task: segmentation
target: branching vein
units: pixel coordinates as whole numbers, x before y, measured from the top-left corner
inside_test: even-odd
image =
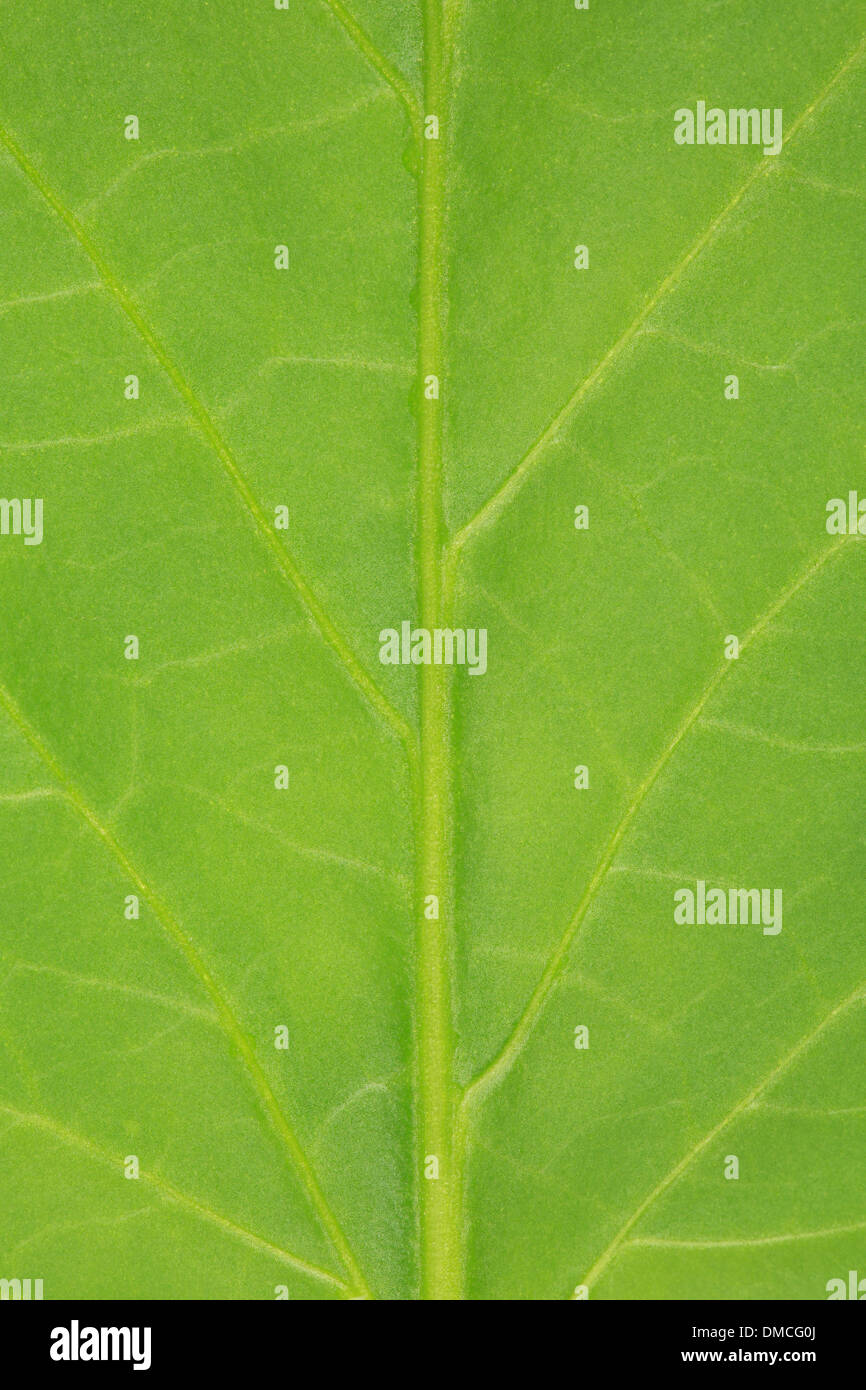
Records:
[[[264,543],[278,570],[294,591],[312,624],[335,654],[367,702],[405,747],[410,758],[414,755],[415,738],[406,721],[382,693],[335,625],[272,527],[242,472],[235,456],[209,412],[184,373],[169,354],[142,312],[133,296],[117,277],[79,220],[66,206],[8,130],[0,125],[0,143],[6,147],[20,169],[85,252],[105,285],[175,387],[202,433],[218,457],[250,521]]]
[[[268,1255],[301,1273],[337,1289],[343,1296],[352,1297],[352,1289],[333,1274],[270,1242],[209,1207],[198,1199],[182,1191],[156,1173],[140,1168],[139,1181],[154,1191],[165,1201],[216,1227],[255,1250]],[[38,1113],[23,1112],[5,1104],[0,1104],[0,1112],[15,1123],[47,1133],[60,1142],[117,1171],[122,1170],[122,1156],[113,1154],[54,1118]]]
[[[464,1093],[463,1110],[478,1103],[487,1092],[504,1079],[524,1047],[553,988],[566,968],[571,945],[609,871],[623,839],[662,773],[732,668],[733,663],[725,660],[715,671],[640,785],[607,843],[591,879],[519,1021],[495,1060],[469,1084]],[[740,644],[741,657],[769,627],[782,609],[847,545],[857,543],[856,539],[841,537],[831,544],[796,577],[755,622]]]
[[[784,1055],[768,1074],[756,1085],[709,1131],[698,1141],[660,1181],[621,1226],[612,1240],[581,1282],[590,1289],[619,1253],[631,1231],[652,1205],[669,1190],[698,1157],[725,1131],[748,1110],[818,1041],[830,1026],[866,997],[866,981],[862,981],[852,992],[832,1009]]]
[[[545,427],[514,470],[473,517],[453,536],[452,549],[456,555],[481,532],[493,524],[516,496],[550,446],[557,441],[563,429],[589,394],[605,381],[658,307],[676,290],[688,270],[708,246],[713,243],[752,188],[778,166],[778,156],[764,156],[755,166],[741,186],[645,301],[637,315],[591,371],[576,387],[560,409]],[[866,51],[865,37],[834,73],[819,93],[793,122],[782,140],[782,149],[787,146],[810,119],[818,112],[841,82],[862,60]]]
[[[145,879],[113,832],[100,818],[37,731],[30,723],[5,685],[0,682],[0,703],[16,727],[57,781],[71,806],[99,838],[143,899],[147,902],[164,931],[180,952],[215,1008],[225,1035],[240,1057],[270,1124],[284,1145],[314,1209],[358,1290],[369,1297],[369,1291],[340,1225],[331,1209],[309,1162],[273,1091],[224,989],[219,985],[183,926],[153,886]]]

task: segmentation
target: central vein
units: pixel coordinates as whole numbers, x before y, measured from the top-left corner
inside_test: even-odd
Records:
[[[453,906],[450,859],[451,738],[450,671],[444,664],[430,663],[420,667],[420,776],[417,787],[418,879],[416,888],[417,972],[416,1040],[418,1173],[421,1234],[421,1297],[430,1300],[460,1298],[460,1253],[459,1176],[454,1167],[453,1127],[455,1110],[451,1000],[451,953]],[[430,631],[443,625],[443,586],[445,531],[442,504],[442,428],[440,391],[424,392],[422,384],[432,376],[442,383],[443,370],[445,149],[447,144],[445,59],[441,0],[424,0],[424,115],[438,117],[438,138],[422,138],[419,204],[419,368],[417,566],[421,625]]]

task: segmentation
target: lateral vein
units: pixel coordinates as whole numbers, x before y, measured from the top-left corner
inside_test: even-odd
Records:
[[[413,756],[414,736],[407,722],[380,690],[335,625],[271,526],[212,416],[180,368],[170,356],[129,291],[116,276],[77,217],[63,202],[6,128],[0,125],[0,139],[22,172],[85,252],[108,290],[175,387],[208,443],[215,452],[236,492],[249,519],[265,544],[278,570],[297,595],[306,614],[322,638],[332,649],[367,702],[405,747],[409,759]]]
[[[356,19],[339,0],[322,0],[323,4],[331,11],[362,55],[391,89],[404,107],[408,115],[414,139],[420,143],[421,137],[421,117],[417,101],[404,77],[390,61],[376,46]]]
[[[802,1232],[782,1233],[758,1237],[722,1239],[716,1240],[682,1239],[658,1237],[635,1237],[625,1242],[631,1248],[640,1247],[692,1249],[709,1250],[727,1248],[755,1247],[782,1244],[805,1240],[814,1240],[855,1233],[866,1229],[866,1221],[839,1226]]]
[[[461,1108],[464,1112],[483,1098],[491,1088],[502,1081],[521,1052],[553,988],[566,966],[570,948],[589,909],[604,881],[626,833],[667,765],[732,667],[732,662],[724,661],[711,677],[639,787],[607,843],[585,892],[551,957],[521,1017],[498,1055],[464,1090]],[[756,621],[740,643],[741,655],[755,642],[790,601],[852,539],[846,536],[835,540],[793,580]]]
[[[646,300],[635,318],[577,387],[546,426],[509,476],[491,495],[478,511],[454,536],[451,543],[453,560],[474,537],[493,524],[521,489],[537,462],[585,398],[604,381],[656,309],[677,287],[690,266],[715,239],[723,226],[756,182],[776,167],[777,156],[764,156],[755,166],[742,185]],[[804,109],[792,124],[781,143],[781,149],[786,148],[806,122],[818,111],[838,84],[866,53],[866,36],[838,68],[818,94]]]
[[[139,1168],[139,1180],[152,1189],[165,1200],[216,1226],[251,1247],[270,1255],[300,1272],[339,1289],[345,1295],[350,1295],[352,1291],[343,1281],[327,1271],[257,1235],[188,1194],[155,1173]],[[121,1168],[123,1160],[88,1138],[51,1117],[37,1113],[23,1112],[0,1102],[0,1114],[5,1114],[19,1124],[38,1129],[98,1161],[114,1168]]]
[[[208,968],[194,943],[171,910],[137,868],[111,829],[105,825],[37,731],[30,723],[7,687],[0,681],[0,702],[14,724],[58,782],[70,804],[95,833],[150,907],[166,934],[180,952],[214,1005],[226,1037],[237,1050],[272,1127],[285,1146],[312,1205],[355,1285],[367,1296],[371,1295],[343,1231],[328,1203],[314,1170],[281,1107],[224,991]]]
[[[805,1035],[783,1056],[766,1077],[755,1086],[700,1140],[689,1150],[652,1190],[620,1228],[610,1243],[581,1282],[589,1288],[618,1254],[630,1232],[645,1213],[678,1179],[703,1151],[762,1096],[812,1046],[833,1023],[857,1003],[866,1000],[866,979],[844,999],[832,1008],[813,1029]]]

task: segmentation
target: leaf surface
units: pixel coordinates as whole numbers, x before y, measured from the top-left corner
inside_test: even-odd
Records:
[[[822,1298],[827,1281],[863,1264],[864,1085],[861,806],[865,771],[862,538],[826,532],[826,501],[866,486],[863,473],[866,7],[841,0],[820,21],[805,0],[683,4],[592,0],[592,6],[317,0],[273,6],[40,4],[4,14],[0,82],[0,369],[4,498],[44,498],[43,544],[0,535],[0,882],[1,1276],[44,1278],[47,1298],[460,1298]],[[783,110],[783,149],[675,145],[674,111],[698,103]],[[379,632],[403,623],[488,631],[488,670],[381,664]],[[677,924],[673,893],[697,885],[782,889],[783,927]]]

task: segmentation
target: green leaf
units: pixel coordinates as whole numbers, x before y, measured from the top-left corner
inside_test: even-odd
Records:
[[[862,881],[864,548],[860,535],[827,533],[827,501],[866,491],[863,463],[866,6],[839,0],[827,16],[802,0],[691,4],[622,0],[491,6],[460,0],[253,0],[242,6],[85,3],[12,7],[1,21],[0,170],[5,252],[0,269],[3,497],[44,500],[42,543],[24,545],[11,504],[0,511],[0,878],[3,894],[0,984],[0,1278],[42,1278],[45,1298],[825,1298],[829,1279],[865,1272]],[[678,145],[673,113],[696,105],[782,110],[782,144]],[[380,633],[402,626],[487,631],[487,667],[382,663]],[[674,894],[780,889],[783,913],[742,924],[677,922]]]

